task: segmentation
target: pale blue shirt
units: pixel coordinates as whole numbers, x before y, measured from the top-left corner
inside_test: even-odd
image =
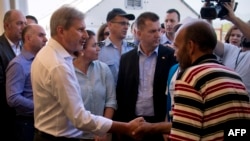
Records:
[[[144,54],[140,47],[138,48],[139,60],[139,85],[138,96],[136,104],[136,115],[141,116],[154,116],[154,112],[153,95],[153,86],[155,70],[157,59],[158,51],[158,47],[148,56]]]
[[[118,73],[119,69],[119,66],[121,55],[135,48],[136,47],[131,46],[127,41],[123,40],[122,44],[121,53],[120,52],[116,46],[112,44],[111,40],[108,38],[102,42],[104,42],[104,44],[105,45],[101,46],[101,49],[99,53],[99,60],[107,64],[109,67],[113,75],[115,82],[117,82]]]
[[[165,35],[167,34],[163,34],[160,39],[160,44],[172,44],[172,41]]]
[[[57,137],[60,136],[71,138],[81,138],[84,130],[93,132],[98,135],[106,134],[112,125],[112,120],[105,118],[101,116],[95,116],[85,109],[82,99],[79,84],[75,74],[75,70],[72,62],[73,58],[62,46],[62,45],[52,38],[48,42],[46,46],[41,49],[36,56],[32,64],[31,69],[31,77],[33,90],[34,104],[34,110],[35,128],[41,131]]]
[[[85,108],[91,112],[92,114],[104,116],[104,110],[106,107],[110,107],[114,109],[114,111],[117,107],[115,88],[115,84],[113,78],[113,77],[109,68],[106,64],[96,60],[91,63],[87,71],[87,74],[85,74],[81,71],[75,67],[75,70],[78,81],[80,85],[81,93],[81,94]],[[83,138],[86,139],[93,139],[94,137],[93,133],[87,132],[83,132]]]
[[[8,66],[6,70],[6,95],[7,101],[10,106],[15,108],[16,112],[17,115],[28,116],[33,116],[34,105],[33,102],[33,95],[31,82],[30,75],[30,70],[31,64],[34,58],[34,54],[31,53],[23,49],[21,53],[13,59],[11,61],[8,65]]]
[[[223,64],[231,69],[235,70],[240,76],[247,89],[249,96],[250,96],[250,60],[250,51],[246,51],[242,52],[241,49],[233,45],[224,43],[224,51],[222,59],[222,62]]]

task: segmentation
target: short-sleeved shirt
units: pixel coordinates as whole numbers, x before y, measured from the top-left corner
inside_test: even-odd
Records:
[[[107,39],[99,43],[101,49],[99,53],[99,60],[107,64],[109,67],[114,77],[115,82],[117,82],[117,78],[119,69],[119,66],[121,55],[135,48],[136,46],[135,44],[128,42],[125,40],[123,40],[122,44],[121,53],[118,49],[114,44],[113,45],[111,41],[108,37]]]
[[[161,37],[160,42],[162,44],[172,44],[172,41],[169,39],[168,38],[166,35],[167,34],[163,34]]]
[[[231,69],[235,70],[240,76],[247,89],[249,95],[250,97],[250,51],[241,51],[241,48],[239,48],[230,44],[226,44],[225,42],[224,47],[224,51],[222,61],[223,64]]]

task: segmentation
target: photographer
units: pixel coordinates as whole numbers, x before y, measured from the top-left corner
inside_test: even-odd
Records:
[[[224,15],[222,15],[222,17],[218,15],[217,14],[218,18],[225,19],[231,22],[242,31],[242,32],[247,39],[250,39],[250,24],[245,22],[235,15],[234,10],[236,9],[235,6],[236,6],[234,0],[231,0],[231,2],[221,2],[223,0],[220,0],[220,6],[222,9],[220,10],[218,10],[224,14],[227,13],[224,17]],[[206,7],[209,7],[210,0],[207,1],[209,2],[205,2],[204,5],[201,10],[201,17],[202,17],[208,21],[208,22],[212,23],[211,17],[215,18],[217,17],[212,17],[217,15],[212,15],[215,14],[212,12],[214,11],[208,11],[208,8],[206,11]],[[225,10],[227,11],[224,11]],[[203,17],[204,16],[206,17]]]
[[[244,36],[248,39],[250,39],[250,27],[249,23],[247,23],[245,22],[235,15],[234,10],[234,4],[235,6],[234,0],[232,0],[231,3],[224,3],[224,7],[228,10],[228,14],[225,17],[225,19],[231,22],[241,30]]]
[[[250,78],[249,80],[250,74],[250,70],[249,72],[250,66],[250,44],[250,26],[239,18],[235,16],[233,8],[234,7],[234,3],[233,1],[230,3],[225,3],[224,5],[228,12],[227,16],[224,18],[230,21],[231,21],[240,29],[244,36],[245,37],[243,41],[242,48],[238,48],[233,45],[225,43],[218,41],[214,53],[222,59],[222,63],[229,68],[235,70],[240,76],[242,80],[246,87],[247,91],[250,97]]]

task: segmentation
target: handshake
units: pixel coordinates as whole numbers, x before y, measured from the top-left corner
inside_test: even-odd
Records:
[[[150,122],[145,121],[143,117],[139,117],[127,123],[126,127],[125,132],[121,132],[119,133],[125,134],[130,136],[136,140],[140,140],[147,134],[169,134],[172,126],[172,124],[168,122],[148,123]]]

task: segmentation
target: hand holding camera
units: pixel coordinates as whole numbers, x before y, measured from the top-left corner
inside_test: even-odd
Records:
[[[206,19],[212,20],[217,18],[224,19],[233,15],[230,14],[233,14],[237,7],[237,2],[234,8],[234,5],[233,7],[234,0],[203,0],[204,3],[205,1],[205,6],[201,8],[200,12],[201,16],[201,18]],[[231,15],[228,15],[229,14]]]

